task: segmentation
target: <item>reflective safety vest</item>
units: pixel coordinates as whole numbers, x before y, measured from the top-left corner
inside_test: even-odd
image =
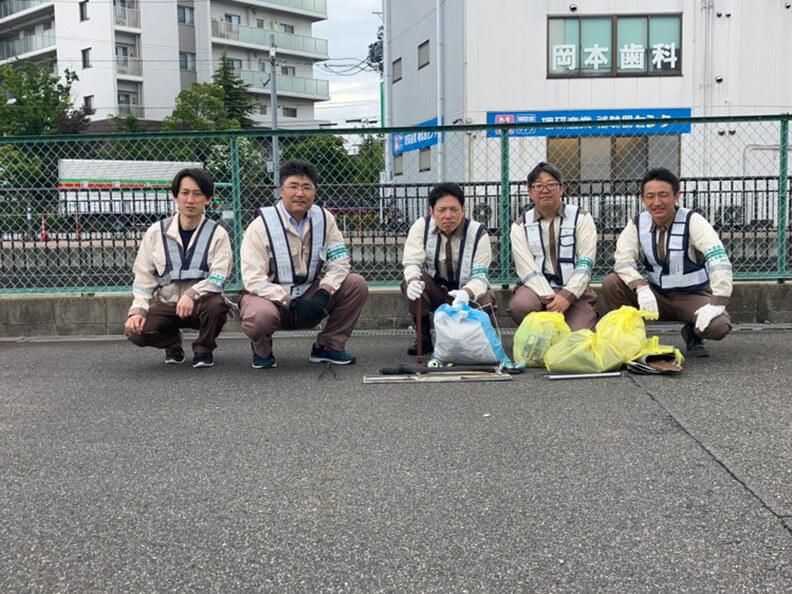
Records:
[[[534,220],[534,208],[523,214],[523,223],[525,227],[529,247],[538,267],[552,287],[563,287],[570,281],[575,269],[576,243],[576,226],[579,212],[579,208],[574,205],[564,205],[564,216],[561,220],[557,242],[556,251],[560,278],[553,274],[546,273],[544,268],[546,257],[542,235],[541,220]]]
[[[669,233],[666,252],[666,262],[660,264],[656,244],[656,235],[651,230],[653,223],[650,213],[645,210],[636,217],[639,240],[644,254],[644,263],[649,282],[662,290],[671,290],[685,293],[698,291],[710,284],[706,266],[689,259],[689,224],[693,211],[689,209],[680,207],[677,211]]]
[[[162,275],[157,275],[158,286],[163,287],[173,282],[180,283],[204,280],[209,274],[208,255],[213,236],[217,228],[217,223],[205,218],[200,227],[194,232],[190,246],[181,246],[174,238],[167,236],[165,232],[170,224],[178,225],[177,216],[160,221],[165,257],[165,268]]]
[[[308,290],[317,277],[321,264],[321,254],[326,242],[326,218],[323,208],[313,205],[310,210],[311,240],[307,273],[305,277],[295,277],[293,259],[287,238],[285,226],[276,206],[264,207],[260,208],[259,212],[268,234],[270,247],[276,266],[276,282],[281,285],[283,289],[295,297],[300,297]]]
[[[459,250],[459,260],[455,267],[455,279],[447,279],[449,290],[455,290],[466,285],[471,279],[476,251],[479,242],[486,232],[485,228],[481,223],[468,219],[463,219],[463,232]],[[424,233],[424,245],[427,258],[426,262],[427,274],[433,278],[438,279],[439,260],[441,247],[440,233],[433,233],[436,227],[434,219],[427,215]],[[486,276],[481,279],[488,284]],[[477,272],[476,277],[482,278]]]

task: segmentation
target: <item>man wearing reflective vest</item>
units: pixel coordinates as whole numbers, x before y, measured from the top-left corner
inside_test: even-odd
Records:
[[[280,168],[279,202],[274,206],[259,209],[255,218],[246,229],[241,246],[241,270],[244,287],[239,303],[243,330],[250,340],[253,352],[252,365],[256,369],[277,367],[277,363],[272,350],[272,334],[279,329],[305,329],[315,327],[324,317],[329,316],[323,330],[318,335],[309,356],[310,362],[326,362],[339,365],[355,363],[356,357],[344,349],[368,296],[368,288],[362,276],[350,272],[350,256],[341,233],[331,212],[314,204],[319,173],[314,165],[301,160],[290,160]]]
[[[465,303],[492,313],[495,306],[495,296],[489,285],[487,274],[491,261],[491,248],[489,236],[484,225],[478,222],[465,218],[465,198],[462,188],[454,183],[441,183],[432,189],[429,195],[429,216],[419,218],[411,227],[404,247],[403,260],[404,278],[401,289],[408,301],[408,308],[416,323],[420,303],[421,323],[421,344],[423,354],[433,351],[429,314],[443,304],[459,305]],[[416,344],[408,349],[408,354],[417,355],[417,339]]]
[[[125,325],[129,340],[136,345],[166,349],[165,364],[182,364],[185,358],[180,328],[196,328],[200,333],[192,344],[194,368],[211,367],[214,363],[213,352],[216,347],[216,338],[225,324],[230,306],[222,294],[224,285],[231,271],[232,255],[228,234],[221,226],[205,217],[204,212],[214,194],[214,183],[209,173],[202,169],[188,168],[178,172],[172,183],[172,192],[179,209],[178,214],[153,224],[145,233],[134,264],[133,301]]]
[[[595,309],[596,295],[590,285],[596,255],[597,233],[593,219],[589,213],[578,206],[561,203],[564,190],[562,173],[552,164],[541,162],[528,174],[527,183],[534,206],[512,224],[510,235],[512,254],[519,280],[508,306],[508,312],[518,326],[530,312],[547,310],[562,313],[571,330],[594,329],[598,317]]]
[[[733,327],[726,309],[732,290],[732,267],[721,240],[711,225],[698,213],[678,205],[680,198],[680,181],[671,171],[662,168],[650,170],[641,181],[641,201],[646,209],[629,222],[618,238],[615,253],[614,271],[604,279],[603,288],[606,301],[611,310],[627,304],[659,315],[659,321],[683,321],[682,335],[691,356],[709,356],[703,338],[719,340],[725,337]],[[643,263],[649,282],[639,274],[638,264]]]

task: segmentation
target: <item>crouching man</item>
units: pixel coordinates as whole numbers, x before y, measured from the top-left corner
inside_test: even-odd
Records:
[[[221,226],[205,217],[204,212],[214,194],[214,183],[209,173],[202,169],[190,168],[179,171],[172,182],[172,191],[179,213],[154,224],[144,234],[134,265],[133,300],[125,325],[128,340],[139,346],[151,346],[165,350],[165,364],[181,364],[185,361],[181,332],[182,328],[198,329],[200,335],[192,342],[193,368],[213,367],[216,339],[225,323],[230,306],[222,294],[224,284],[231,272],[232,254],[228,234]]]
[[[283,164],[280,170],[279,202],[273,206],[260,208],[256,217],[246,229],[241,248],[241,268],[244,290],[240,300],[240,311],[243,330],[251,341],[253,367],[258,369],[275,368],[277,363],[273,350],[272,334],[279,329],[304,329],[316,327],[324,317],[328,316],[324,329],[319,333],[309,355],[309,361],[316,363],[326,362],[339,365],[355,363],[356,357],[345,349],[367,298],[368,288],[362,276],[350,272],[350,257],[342,235],[331,212],[314,204],[319,174],[315,166],[304,161],[292,160]]]
[[[624,305],[630,305],[659,315],[659,321],[683,321],[682,334],[689,356],[710,356],[703,339],[721,340],[733,328],[726,309],[732,290],[732,267],[721,240],[711,225],[698,213],[678,205],[680,198],[680,183],[678,178],[667,169],[652,169],[643,177],[640,197],[645,209],[629,222],[617,240],[614,269],[603,281],[603,291],[609,308],[614,309]],[[639,274],[638,265],[643,263],[649,282]]]

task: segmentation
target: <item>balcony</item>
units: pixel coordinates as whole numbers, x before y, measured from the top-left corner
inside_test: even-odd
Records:
[[[235,24],[217,20],[212,20],[212,37],[239,42],[245,44],[269,47],[271,35],[275,34],[275,42],[278,49],[285,52],[295,52],[301,54],[308,54],[315,59],[322,60],[328,59],[328,47],[327,40],[275,31],[266,29]]]
[[[144,115],[144,110],[142,106],[137,105],[123,104],[123,103],[118,105],[118,115],[123,116],[131,114],[138,118],[142,118]]]
[[[142,62],[140,58],[128,57],[117,57],[116,62],[117,70],[117,74],[123,76],[142,76]]]
[[[117,26],[135,28],[140,28],[140,11],[136,9],[115,6],[115,25]]]
[[[40,34],[39,34],[0,42],[0,60],[5,60],[20,56],[32,52],[55,46],[55,34],[53,28]]]
[[[287,94],[305,97],[316,100],[329,100],[329,85],[328,81],[302,77],[277,75],[277,91],[278,95]],[[244,82],[251,86],[252,90],[263,90],[270,91],[269,74],[256,71],[246,70],[241,70],[237,72]]]
[[[256,0],[249,2],[252,5],[257,6],[264,5],[265,9],[269,5],[276,8],[280,8],[296,10],[308,13],[312,13],[323,16],[323,18],[327,18],[327,0]],[[240,1],[245,2],[245,0]]]
[[[1,2],[0,3],[0,20],[11,15],[45,3],[47,0],[6,0]]]

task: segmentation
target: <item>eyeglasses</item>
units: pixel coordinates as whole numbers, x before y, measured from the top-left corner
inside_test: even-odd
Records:
[[[296,192],[301,189],[304,192],[312,192],[316,189],[314,185],[310,184],[301,184],[294,183],[283,186],[285,189],[292,192]]]
[[[549,182],[547,183],[535,183],[530,186],[530,189],[537,192],[546,189],[550,191],[553,191],[559,188],[561,184],[558,182]]]

